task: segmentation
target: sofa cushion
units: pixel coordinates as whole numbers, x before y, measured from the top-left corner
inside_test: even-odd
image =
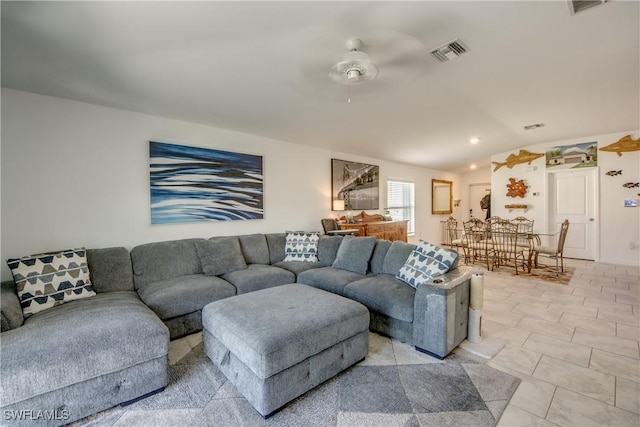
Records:
[[[391,245],[387,253],[383,262],[383,273],[395,276],[399,271],[415,248],[415,245],[400,241],[394,241]]]
[[[383,266],[384,260],[389,249],[392,243],[387,240],[377,240],[374,250],[369,263],[369,271],[374,274],[382,274],[383,270]]]
[[[229,297],[234,296],[236,292],[234,286],[219,277],[198,274],[172,278],[156,282],[151,285],[141,288],[137,291],[141,299],[163,320],[191,313],[201,309],[210,302]]]
[[[91,283],[85,248],[66,250],[54,253],[34,255],[13,259],[7,261],[13,275],[24,316],[27,317],[39,312],[70,301],[96,296]]]
[[[265,235],[265,239],[266,237],[269,252],[270,264],[273,265],[279,262],[284,261],[285,253],[285,241],[286,243],[285,233],[270,233]]]
[[[109,374],[159,358],[166,358],[169,350],[169,337],[167,329],[154,313],[140,301],[134,291],[117,291],[98,294],[94,297],[75,301],[36,314],[27,319],[22,327],[2,333],[2,361],[0,379],[2,384],[0,396],[2,406],[11,404]]]
[[[87,249],[87,258],[92,284],[96,293],[114,291],[134,291],[133,274],[130,252],[124,247],[111,247],[113,248],[91,249]]]
[[[415,289],[407,285],[403,282],[390,275],[384,274],[365,278],[348,284],[344,289],[344,296],[364,304],[370,310],[392,318],[412,323],[414,315],[414,305]]]
[[[324,235],[320,237],[318,244],[318,258],[320,263],[326,266],[330,266],[334,262],[339,248],[343,240],[343,236],[328,236]]]
[[[323,290],[342,295],[344,288],[348,283],[364,278],[366,276],[346,270],[330,267],[320,267],[322,268],[311,269],[303,272],[298,275],[297,280],[298,283],[309,285]]]
[[[1,331],[3,332],[20,327],[24,322],[24,315],[17,295],[15,282],[11,281],[2,282],[0,290],[0,304],[1,310],[0,323]]]
[[[310,262],[314,263],[318,261],[317,253],[318,249],[319,232],[290,231],[286,231],[285,256],[285,261],[297,261]]]
[[[205,275],[210,276],[219,276],[230,272],[248,268],[242,253],[239,241],[236,237],[214,237],[205,241],[199,241],[195,243],[197,251],[199,255],[203,270]]]
[[[238,236],[244,257],[247,264],[262,264],[266,265],[270,264],[269,250],[266,238],[264,234],[251,234],[249,235],[242,235]]]
[[[420,240],[416,247],[396,276],[398,279],[402,280],[411,286],[415,288],[437,276],[444,274],[454,266],[458,256],[456,252],[441,248],[425,241]]]
[[[367,273],[369,260],[371,257],[376,241],[376,237],[363,237],[345,236],[339,248],[335,260],[331,266],[364,275]]]
[[[274,266],[258,264],[250,264],[247,269],[231,272],[221,276],[225,280],[231,283],[236,289],[238,295],[258,290],[295,282],[295,274],[290,271]]]
[[[168,279],[195,274],[202,274],[203,272],[199,256],[194,242],[205,240],[203,239],[183,239],[173,241],[157,242],[136,246],[131,251],[131,257],[134,275],[134,282],[137,290],[151,283]]]

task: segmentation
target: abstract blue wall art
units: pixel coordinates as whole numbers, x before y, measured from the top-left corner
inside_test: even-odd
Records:
[[[151,224],[157,224],[213,221],[263,219],[263,156],[254,155],[150,141],[149,146],[151,211]]]

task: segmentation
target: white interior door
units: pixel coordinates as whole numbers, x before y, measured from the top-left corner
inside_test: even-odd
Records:
[[[597,205],[597,193],[596,188],[597,168],[589,168],[584,170],[549,172],[549,222],[551,230],[559,231],[562,222],[567,218],[570,223],[564,248],[565,257],[594,260],[596,256],[597,240],[597,223],[596,219]]]
[[[469,205],[470,209],[469,216],[465,220],[472,218],[478,218],[484,220],[487,213],[481,209],[480,204],[481,199],[487,194],[489,194],[491,189],[491,183],[477,183],[475,184],[469,184]]]

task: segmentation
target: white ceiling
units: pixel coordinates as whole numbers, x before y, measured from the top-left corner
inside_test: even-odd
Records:
[[[2,2],[2,83],[5,87],[179,119],[339,151],[454,172],[467,172],[470,163],[488,167],[490,155],[531,144],[640,128],[640,2],[615,0],[570,17],[567,1],[544,1],[344,2]],[[347,103],[348,87],[331,82],[327,73],[345,50],[344,41],[353,36],[363,39],[365,49],[380,69],[375,81],[352,87],[352,103]],[[440,64],[428,55],[429,50],[459,37],[471,51],[452,61]],[[546,127],[524,132],[523,126],[542,121]],[[468,144],[473,135],[482,138],[478,145]]]

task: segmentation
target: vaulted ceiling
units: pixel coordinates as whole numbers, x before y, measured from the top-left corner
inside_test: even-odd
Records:
[[[640,128],[640,2],[615,0],[571,16],[567,0],[550,1],[300,2],[1,2],[2,86],[10,88],[210,125],[296,143],[453,172],[467,172],[471,163],[488,167],[490,155],[532,144]],[[346,50],[345,43],[350,37],[359,37],[379,72],[375,80],[351,87],[331,81],[328,73]],[[428,52],[458,37],[470,51],[446,63],[437,62]],[[525,132],[523,126],[544,122],[543,128]],[[479,144],[469,144],[471,137],[480,137]]]

